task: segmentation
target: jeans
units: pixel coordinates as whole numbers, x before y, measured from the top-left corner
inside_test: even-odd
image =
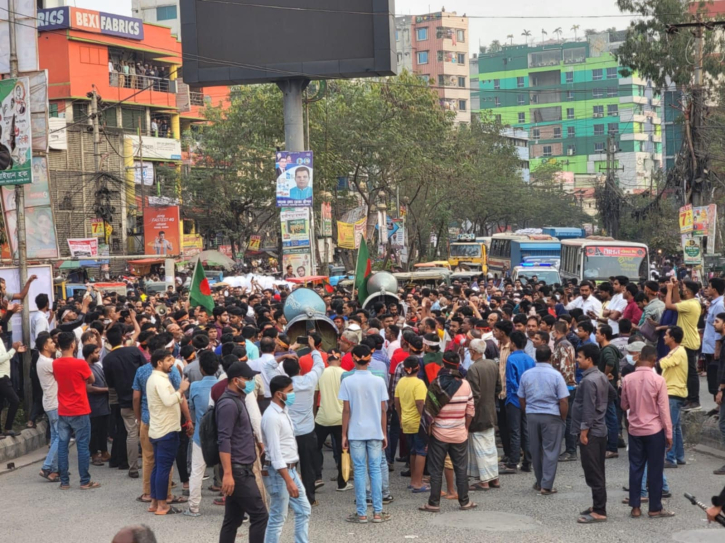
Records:
[[[576,457],[577,451],[577,436],[571,432],[572,416],[572,408],[576,395],[576,387],[570,391],[569,401],[569,408],[565,424],[565,452]]]
[[[684,462],[685,458],[683,437],[681,423],[681,408],[684,403],[684,399],[677,398],[677,399],[671,397],[669,400],[669,405],[673,431],[673,446],[666,454],[666,460],[671,463]]]
[[[189,510],[194,512],[198,512],[201,499],[201,494],[203,482],[203,477],[206,469],[201,448],[192,439],[192,467],[189,482],[189,498],[188,502]]]
[[[232,464],[232,473],[235,485],[232,495],[226,496],[224,518],[219,537],[219,543],[235,543],[237,531],[242,523],[245,512],[249,515],[250,520],[249,537],[249,543],[263,543],[265,539],[265,532],[268,520],[268,513],[251,467],[245,467],[238,464]]]
[[[468,470],[468,439],[461,443],[449,443],[443,442],[430,435],[428,449],[427,461],[430,474],[430,493],[428,504],[433,507],[439,507],[445,461],[447,453],[449,455],[454,469],[459,505],[467,505],[469,501]]]
[[[295,437],[297,445],[299,458],[299,474],[302,480],[309,503],[315,503],[315,484],[318,467],[319,455],[316,434],[314,430],[307,434]]]
[[[389,420],[388,427],[388,446],[386,449],[387,460],[390,465],[394,465],[397,446],[402,432],[399,418],[396,411],[392,410]]]
[[[383,509],[382,498],[382,480],[380,471],[382,451],[382,440],[349,440],[350,455],[353,465],[357,515],[362,516],[367,516],[366,487],[369,470],[373,507],[375,515],[381,513]]]
[[[641,493],[641,497],[648,497],[647,477],[648,479],[648,468],[646,463],[644,471],[642,482]],[[663,474],[662,489],[663,493],[670,492],[669,486],[663,469]]]
[[[700,387],[699,375],[697,369],[698,350],[696,350],[685,348],[687,354],[688,364],[688,369],[687,386],[688,394],[687,401],[693,403],[700,403],[699,393]]]
[[[267,523],[267,528],[264,540],[265,543],[276,543],[280,541],[282,530],[290,507],[293,511],[295,516],[295,528],[294,543],[308,543],[308,530],[311,513],[311,507],[306,494],[305,488],[295,469],[288,469],[288,473],[299,490],[299,497],[291,498],[288,492],[285,480],[273,467],[268,466],[268,475],[264,477],[266,488],[270,498],[269,519]]]
[[[59,443],[58,426],[59,418],[57,408],[46,412],[48,419],[48,423],[50,427],[51,436],[50,441],[50,447],[42,468],[44,470],[50,471],[52,473],[58,473],[58,453]]]
[[[346,487],[347,482],[342,478],[341,455],[342,451],[341,444],[342,426],[323,426],[316,423],[315,428],[317,443],[317,449],[318,459],[316,465],[317,468],[316,479],[322,479],[323,454],[322,451],[323,445],[328,435],[330,435],[333,447],[333,453],[337,466],[337,488],[341,489]]]
[[[382,491],[382,495],[384,498],[390,496],[389,483],[389,472],[388,467],[387,458],[384,453],[381,458],[381,463],[380,467],[381,473]],[[369,479],[366,483],[366,495],[367,499],[371,499],[371,485]]]
[[[649,493],[649,512],[658,512],[662,510],[663,474],[664,464],[665,438],[664,429],[655,434],[646,436],[629,436],[629,457],[630,463],[629,478],[630,490],[629,503],[632,508],[638,508],[641,504],[641,489],[645,467],[648,467],[647,481]]]
[[[510,440],[509,467],[517,467],[519,461],[521,457],[521,450],[523,449],[522,467],[526,467],[531,465],[531,456],[529,446],[529,440],[526,414],[512,403],[507,403],[505,407],[506,409],[506,417],[508,421],[508,428]]]
[[[505,399],[498,399],[497,402],[498,427],[504,453],[505,456],[510,458],[511,454],[510,438],[509,423],[507,419],[507,415],[505,403]]]
[[[151,496],[151,475],[155,463],[154,450],[148,435],[149,429],[149,425],[140,421],[140,440],[142,451],[142,466],[143,464],[142,475],[143,495],[147,496]],[[173,472],[173,468],[169,475],[167,490],[167,497],[172,497],[171,487]]]
[[[586,484],[590,487],[593,500],[592,511],[600,515],[606,516],[606,507],[607,499],[605,469],[605,461],[607,437],[596,437],[589,435],[587,445],[580,444],[580,458],[585,477]]]
[[[88,484],[91,480],[89,470],[90,457],[88,445],[89,445],[91,428],[89,415],[83,415],[81,416],[59,416],[58,425],[58,460],[60,473],[61,485],[66,486],[70,485],[69,476],[69,444],[72,430],[75,433],[76,445],[81,486]]]
[[[150,492],[152,500],[166,500],[168,496],[167,489],[169,477],[179,446],[179,437],[178,432],[171,432],[159,438],[150,438],[153,448],[155,461],[150,480]]]
[[[2,411],[3,403],[3,399],[7,401],[8,405],[8,410],[6,416],[5,427],[5,431],[12,431],[14,421],[19,405],[19,399],[12,385],[11,378],[7,376],[0,378],[0,414]]]
[[[605,420],[608,432],[606,448],[607,452],[618,452],[618,447],[619,425],[617,417],[617,410],[615,402],[608,402]]]
[[[126,432],[126,451],[127,461],[129,465],[129,472],[138,472],[139,467],[138,463],[139,433],[139,424],[135,417],[134,410],[131,408],[121,408],[120,411],[123,422]]]

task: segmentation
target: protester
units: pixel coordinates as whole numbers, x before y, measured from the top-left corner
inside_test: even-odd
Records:
[[[404,377],[399,380],[394,392],[395,404],[395,409],[400,420],[402,431],[407,441],[410,454],[410,463],[411,479],[409,487],[413,493],[425,493],[430,491],[430,487],[423,484],[423,473],[425,468],[428,445],[428,437],[425,431],[421,431],[420,419],[423,412],[427,389],[424,382],[417,376],[420,369],[420,363],[418,357],[410,356],[403,362],[404,370]]]
[[[687,384],[688,366],[687,353],[681,345],[684,335],[683,331],[679,326],[674,326],[665,331],[665,344],[671,349],[669,354],[660,360],[658,364],[666,384],[668,397],[669,412],[672,428],[672,447],[668,447],[664,468],[676,468],[680,465],[686,465],[681,422],[681,414],[682,408],[687,398]],[[642,361],[642,354],[639,359]]]
[[[42,390],[42,396],[43,408],[48,418],[48,423],[50,431],[50,438],[49,449],[39,475],[51,482],[57,482],[59,478],[58,455],[59,440],[58,429],[58,385],[53,372],[53,363],[57,348],[55,341],[49,333],[40,333],[36,339],[35,347],[39,352],[39,357],[37,363],[37,371]],[[104,461],[109,460],[107,455]]]

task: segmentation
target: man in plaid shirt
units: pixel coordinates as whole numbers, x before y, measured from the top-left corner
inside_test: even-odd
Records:
[[[570,393],[569,400],[569,411],[567,415],[566,424],[565,442],[566,446],[565,452],[560,455],[559,461],[572,461],[577,459],[577,453],[576,436],[571,433],[571,407],[574,401],[576,390],[576,356],[575,349],[567,338],[568,326],[566,322],[562,321],[557,321],[554,325],[552,330],[555,342],[553,354],[551,359],[553,368],[559,371],[563,377]]]

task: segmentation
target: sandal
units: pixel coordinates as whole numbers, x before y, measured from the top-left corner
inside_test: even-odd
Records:
[[[63,485],[61,484],[59,488],[64,491],[69,490],[70,490],[70,485]]]
[[[30,429],[34,429],[37,428],[36,423],[32,421],[28,421],[26,424],[26,428]]]
[[[593,509],[591,507],[579,513],[581,516],[590,515],[588,514],[592,513]]]
[[[460,506],[460,510],[466,511],[467,510],[471,510],[476,508],[479,506],[475,503],[470,501],[466,504]]]
[[[373,523],[381,523],[389,521],[391,519],[391,515],[390,514],[385,512],[381,512],[381,513],[374,514],[372,520]]]
[[[354,513],[346,517],[346,521],[352,523],[364,524],[368,523],[368,519],[367,516],[361,516],[356,513]]]
[[[142,497],[144,496],[143,494],[136,498],[136,501],[143,503],[149,503],[152,501],[151,498],[145,499]]]
[[[221,487],[216,486],[212,484],[208,488],[208,490],[215,492],[219,492],[221,491]],[[334,479],[337,480],[337,478]]]
[[[550,495],[557,494],[558,492],[558,490],[556,488],[548,489],[549,490],[542,488],[540,492],[541,495]]]
[[[598,518],[591,515],[593,514],[585,514],[578,519],[576,523],[583,524],[600,523],[608,521],[606,517],[602,518]]]
[[[422,511],[432,513],[436,513],[440,512],[440,507],[435,507],[430,505],[426,503],[425,505],[418,508],[419,511]]]
[[[186,503],[188,502],[188,498],[184,496],[176,496],[172,495],[171,499],[167,499],[166,502],[168,504],[177,504]]]
[[[491,482],[489,482],[489,488],[496,489],[501,489],[500,482],[495,484]]]
[[[676,514],[672,511],[668,511],[663,509],[662,510],[656,513],[657,514],[648,513],[648,517],[651,518],[665,518],[674,517],[675,515]]]
[[[632,510],[630,513],[630,517],[633,518],[641,518],[641,509],[637,508],[632,508]],[[634,511],[636,510],[637,512]]]
[[[158,516],[162,516],[179,514],[182,513],[182,510],[174,507],[170,507],[169,509],[163,512],[156,511],[154,514]]]
[[[425,493],[430,492],[430,486],[424,485],[418,488],[412,488],[412,493]]]
[[[98,482],[91,481],[86,485],[81,485],[80,488],[82,490],[88,490],[98,488],[101,486]]]
[[[469,491],[486,491],[490,490],[490,485],[489,487],[485,487],[481,486],[483,484],[482,483],[477,483],[469,486]]]

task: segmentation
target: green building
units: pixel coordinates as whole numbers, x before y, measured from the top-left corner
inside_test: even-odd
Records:
[[[482,110],[490,110],[506,125],[527,130],[529,134],[529,158],[532,176],[542,163],[556,160],[564,171],[563,180],[573,186],[592,186],[606,165],[606,144],[609,133],[614,136],[617,147],[616,157],[618,169],[616,174],[620,187],[633,193],[650,187],[652,172],[662,168],[662,145],[660,103],[650,83],[635,76],[623,77],[613,53],[623,37],[623,32],[604,32],[591,35],[579,41],[548,41],[539,46],[521,45],[506,45],[499,51],[478,55],[478,90],[472,93],[472,104]]]

